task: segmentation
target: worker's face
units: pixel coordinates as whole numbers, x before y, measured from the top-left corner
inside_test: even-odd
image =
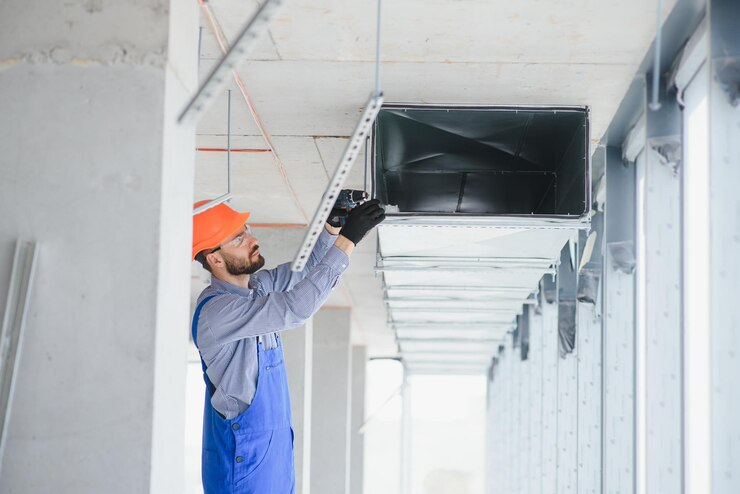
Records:
[[[232,276],[247,275],[253,274],[264,266],[265,260],[259,251],[259,246],[257,240],[252,234],[250,229],[246,226],[245,230],[234,235],[230,239],[223,243],[220,251],[226,271]]]

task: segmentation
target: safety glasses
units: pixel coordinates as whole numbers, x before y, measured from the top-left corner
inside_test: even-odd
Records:
[[[231,240],[215,248],[211,253],[217,252],[219,250],[223,247],[228,247],[237,248],[241,246],[246,239],[247,236],[253,236],[252,230],[249,225],[245,224],[243,232],[239,234]]]

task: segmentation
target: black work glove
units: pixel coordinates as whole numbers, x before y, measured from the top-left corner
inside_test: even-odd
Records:
[[[342,235],[357,245],[362,238],[373,228],[385,219],[385,211],[380,205],[379,199],[374,199],[352,209],[346,219],[340,233]]]

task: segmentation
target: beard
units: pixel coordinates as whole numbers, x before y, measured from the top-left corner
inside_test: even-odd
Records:
[[[253,253],[250,253],[250,257],[247,259],[241,259],[222,252],[222,257],[224,261],[225,267],[228,273],[233,276],[250,275],[256,272],[264,266],[265,260],[263,256],[259,255],[255,261],[251,261]]]

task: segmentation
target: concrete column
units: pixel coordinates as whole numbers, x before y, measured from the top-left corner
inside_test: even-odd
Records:
[[[543,453],[542,466],[542,494],[553,494],[557,493],[558,436],[557,431],[558,407],[558,395],[560,391],[558,387],[558,308],[556,303],[548,303],[546,301],[541,304],[542,312],[541,326],[542,334],[542,356],[543,374],[542,419],[543,423],[542,438],[542,449]]]
[[[498,452],[500,448],[498,433],[499,417],[500,408],[498,402],[500,398],[500,383],[498,380],[500,365],[500,355],[498,354],[494,358],[488,372],[487,380],[486,415],[486,453],[484,494],[495,494],[498,462]]]
[[[364,479],[363,475],[364,469],[364,435],[359,432],[365,420],[365,391],[367,356],[367,348],[363,346],[352,346],[352,353],[351,411],[350,460],[350,494],[362,494]]]
[[[322,309],[314,317],[313,368],[313,387],[311,422],[311,492],[323,494],[345,494],[349,491],[350,421],[352,352],[350,341],[350,309]]]
[[[740,368],[740,340],[737,335],[740,324],[740,306],[737,302],[737,295],[740,291],[740,203],[736,186],[740,181],[740,141],[737,134],[740,129],[740,110],[738,94],[738,76],[735,70],[740,62],[740,35],[736,24],[740,16],[740,4],[731,0],[711,0],[708,4],[710,32],[709,130],[710,147],[709,174],[709,248],[710,336],[709,353],[711,365],[711,399],[710,403],[711,425],[711,493],[740,492],[740,424],[737,419],[740,408],[740,387],[736,381]]]
[[[603,494],[615,494],[634,491],[635,481],[635,279],[634,266],[635,244],[635,166],[624,166],[620,149],[608,147],[606,151],[606,185],[605,228],[606,244],[603,293],[604,298],[603,365],[603,469]]]
[[[528,360],[523,360],[521,354],[521,342],[515,350],[515,359],[516,371],[518,375],[517,397],[519,404],[519,413],[517,414],[518,428],[517,444],[516,475],[518,479],[519,492],[529,492],[530,452],[531,445],[530,438],[530,416],[531,412],[530,395],[531,383],[531,362]],[[520,329],[520,339],[522,329]]]
[[[281,337],[284,347],[284,355],[291,397],[294,437],[294,455],[296,475],[296,494],[308,494],[310,490],[311,448],[312,369],[313,365],[313,320],[309,320],[304,327],[282,332]]]
[[[600,492],[602,477],[602,356],[602,339],[600,307],[587,303],[578,302],[577,307],[578,327],[577,336],[577,432],[577,492],[594,493]]]
[[[528,493],[533,494],[541,494],[542,486],[542,427],[543,383],[542,338],[543,334],[542,327],[542,317],[533,306],[525,306],[524,310],[529,310],[529,343],[528,362],[531,367],[530,372],[530,387],[529,392],[530,400],[529,405],[531,409],[529,414],[530,418],[530,433],[529,486]]]
[[[0,492],[112,493],[182,493],[184,408],[189,292],[194,131],[176,125],[176,117],[197,85],[196,61],[198,27],[197,2],[181,2],[8,0],[0,3],[0,170],[0,299],[5,300],[13,246],[19,237],[38,240],[40,251],[9,425],[9,439],[2,466]]]
[[[681,269],[681,181],[680,177],[681,115],[674,94],[662,94],[660,111],[646,110],[647,142],[643,152],[645,164],[643,232],[644,248],[642,262],[637,269],[643,269],[645,278],[644,319],[644,338],[640,343],[645,356],[644,404],[645,459],[640,465],[645,473],[645,493],[665,493],[682,492],[682,420],[680,411],[682,406],[682,376]],[[646,90],[646,100],[651,96]],[[642,162],[642,154],[637,161]]]

